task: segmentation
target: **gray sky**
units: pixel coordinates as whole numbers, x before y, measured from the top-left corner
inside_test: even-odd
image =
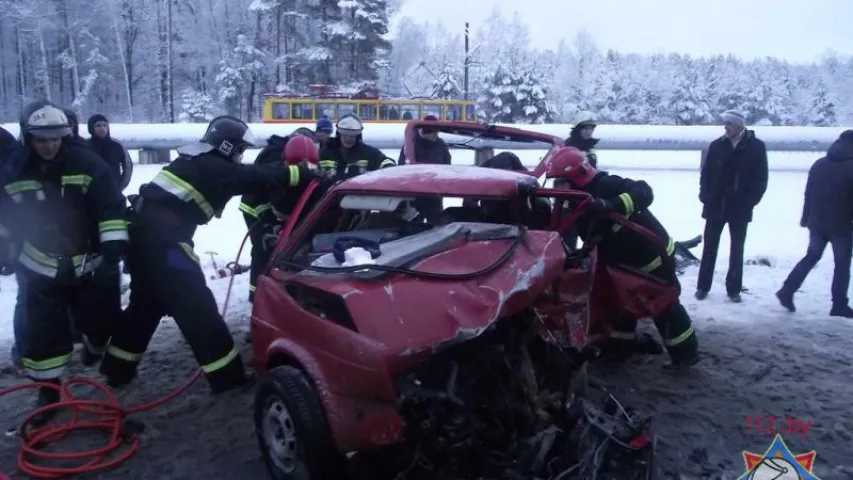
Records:
[[[554,48],[562,37],[570,39],[582,28],[592,34],[600,48],[643,53],[674,52],[704,55],[733,53],[743,57],[775,56],[797,62],[811,61],[832,48],[842,55],[853,55],[853,0],[554,0],[406,0],[399,14],[430,21],[442,21],[449,28],[463,31],[465,21],[470,21],[472,30],[488,18],[494,6],[498,6],[507,18],[516,10],[530,27],[531,41],[541,48]]]

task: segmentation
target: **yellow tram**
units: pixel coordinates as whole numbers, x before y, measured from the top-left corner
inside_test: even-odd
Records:
[[[345,115],[355,113],[365,123],[403,123],[429,115],[433,115],[439,119],[451,121],[476,121],[475,101],[438,99],[396,99],[380,98],[379,91],[374,88],[365,88],[352,95],[337,93],[331,85],[311,85],[313,93],[304,95],[284,94],[263,94],[263,123],[312,123],[325,116],[333,122]]]

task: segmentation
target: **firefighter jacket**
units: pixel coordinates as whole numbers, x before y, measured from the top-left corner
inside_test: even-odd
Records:
[[[36,158],[29,148],[19,148],[16,153],[25,157],[20,170],[3,179],[3,190],[0,194],[0,222],[7,228],[3,231],[20,251],[18,261],[21,266],[36,274],[52,278],[83,277],[105,262],[117,264],[127,245],[126,201],[108,166],[90,150],[65,141],[57,158],[49,162]]]
[[[648,209],[653,200],[653,191],[647,183],[601,172],[591,182],[581,189],[596,197],[610,201],[617,212],[627,217],[632,221],[648,230],[660,238],[662,244],[656,244],[640,234],[610,220],[597,220],[582,215],[577,224],[578,235],[586,242],[594,238],[599,239],[599,250],[603,256],[617,263],[621,263],[647,273],[654,271],[663,264],[664,255],[668,257],[674,253],[675,247],[674,241],[658,220]]]
[[[215,217],[219,218],[226,204],[233,196],[271,189],[284,189],[300,186],[311,179],[307,169],[281,164],[246,165],[234,163],[214,153],[205,153],[195,156],[181,155],[158,173],[152,181],[142,186],[138,198],[134,199],[133,207],[138,219],[146,228],[150,234],[168,242],[191,242],[197,226],[206,224]]]
[[[345,149],[342,146],[338,137],[328,138],[328,140],[320,153],[320,170],[333,172],[338,179],[350,178],[363,173],[397,165],[397,164],[378,149],[363,143],[361,137],[353,147]]]
[[[276,218],[270,207],[268,195],[266,190],[258,190],[243,195],[239,207],[248,228],[258,230],[271,229],[276,223]],[[284,137],[273,135],[267,140],[267,145],[261,150],[255,160],[254,165],[272,165],[282,163],[283,152],[290,136]]]

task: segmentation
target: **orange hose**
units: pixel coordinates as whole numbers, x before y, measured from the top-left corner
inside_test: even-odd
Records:
[[[202,375],[202,370],[198,368],[184,384],[158,399],[132,407],[122,407],[115,394],[105,385],[86,377],[72,377],[61,385],[45,382],[31,382],[0,389],[0,397],[21,390],[46,387],[58,390],[62,396],[60,402],[43,406],[28,414],[24,419],[19,429],[21,442],[17,458],[18,469],[24,474],[37,479],[56,479],[68,476],[105,471],[114,468],[132,457],[140,449],[140,442],[136,434],[126,427],[124,420],[132,414],[153,410],[182,394]],[[42,451],[50,445],[58,443],[70,433],[84,430],[101,432],[108,438],[103,446],[87,451],[68,453],[53,453]],[[63,423],[53,423],[40,427],[31,426],[36,417],[44,412],[71,410],[71,419]],[[70,390],[71,385],[85,384],[95,388],[103,398],[99,400],[83,400],[75,398]],[[231,294],[234,279],[232,274],[226,294],[221,313],[224,319]],[[76,461],[77,465],[69,467],[48,467],[41,464]],[[242,242],[235,261],[238,262],[249,235],[247,233]],[[0,480],[5,476],[0,472]]]

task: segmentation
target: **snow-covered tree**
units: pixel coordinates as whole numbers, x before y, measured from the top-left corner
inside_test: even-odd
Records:
[[[253,46],[249,39],[246,35],[241,34],[236,37],[236,46],[220,62],[220,71],[215,80],[220,89],[219,98],[225,109],[232,115],[240,116],[244,114],[250,117],[254,98],[258,92],[256,87],[262,76],[266,67],[267,55]]]
[[[486,87],[478,100],[481,118],[488,123],[543,123],[550,122],[554,111],[546,99],[546,89],[539,78],[532,72],[514,72],[499,65],[495,71]]]
[[[822,127],[836,125],[837,120],[836,103],[832,97],[825,84],[821,82],[816,85],[812,95],[812,102],[809,114],[809,124]]]
[[[180,97],[180,109],[178,118],[180,122],[187,123],[201,123],[208,122],[215,117],[215,102],[210,93],[188,89],[183,91]]]
[[[446,99],[460,99],[463,93],[456,79],[451,65],[445,64],[441,71],[438,74],[432,85],[432,91],[431,98]]]

